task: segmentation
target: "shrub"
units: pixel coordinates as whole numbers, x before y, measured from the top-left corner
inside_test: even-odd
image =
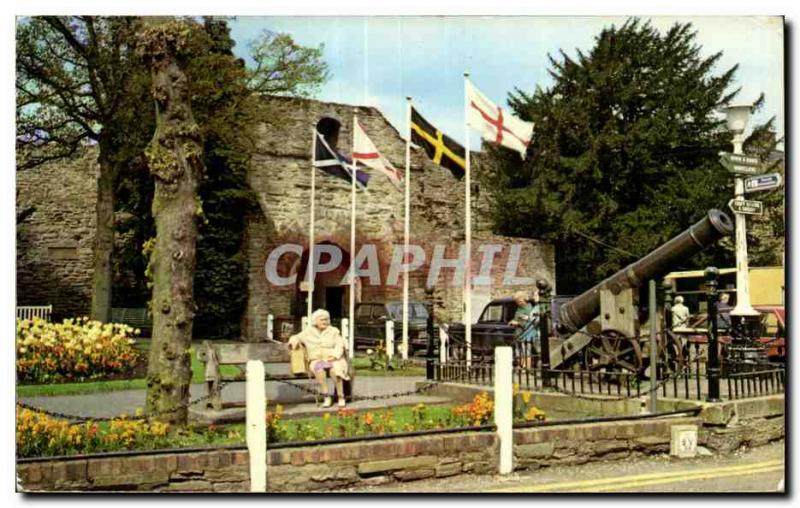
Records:
[[[38,318],[30,320],[18,320],[16,330],[16,346],[17,356],[16,365],[17,379],[21,382],[49,382],[65,380],[83,380],[130,373],[140,357],[132,345],[136,342],[133,337],[140,332],[129,326],[120,324],[104,324],[84,318],[66,319],[61,323],[51,323]]]

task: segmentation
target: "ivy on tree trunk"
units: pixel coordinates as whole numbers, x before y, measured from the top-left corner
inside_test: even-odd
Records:
[[[147,380],[146,410],[160,420],[176,423],[186,423],[191,373],[190,349],[195,308],[193,297],[193,281],[196,263],[197,219],[200,208],[197,191],[198,181],[203,172],[201,134],[192,114],[187,77],[181,59],[191,28],[186,22],[170,21],[150,26],[143,35],[142,49],[149,62],[152,80],[152,92],[156,108],[156,131],[146,151],[149,168],[155,182],[152,210],[156,228],[155,246],[150,259],[150,269],[153,276],[152,310],[153,316],[153,329]]]

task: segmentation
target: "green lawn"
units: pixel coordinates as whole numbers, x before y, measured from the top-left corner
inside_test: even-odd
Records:
[[[356,357],[353,361],[353,365],[357,376],[398,376],[402,377],[407,376],[423,376],[427,373],[425,367],[410,365],[405,368],[399,369],[381,370],[383,369],[374,370],[370,369],[371,361],[365,357]]]

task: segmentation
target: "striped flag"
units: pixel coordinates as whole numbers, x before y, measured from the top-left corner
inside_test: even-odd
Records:
[[[465,148],[443,133],[431,124],[412,107],[411,114],[411,141],[415,144],[422,147],[430,159],[436,164],[449,170],[455,177],[460,179],[464,176],[465,164]]]
[[[398,190],[402,181],[402,175],[384,156],[380,154],[371,140],[367,135],[360,123],[356,118],[354,121],[354,145],[352,157],[354,161],[359,162],[369,167],[382,172],[392,183]]]
[[[520,153],[524,159],[528,146],[531,142],[534,125],[532,122],[526,122],[504,111],[502,107],[496,105],[484,95],[466,79],[466,91],[468,103],[467,114],[467,121],[468,125],[478,131],[483,139],[505,146]]]
[[[320,133],[316,131],[315,155],[314,166],[324,171],[330,175],[341,179],[350,182],[352,178],[352,171],[351,173],[352,162],[345,156],[332,149],[326,141],[324,136]],[[370,176],[366,171],[356,170],[356,182],[360,189],[366,189]]]

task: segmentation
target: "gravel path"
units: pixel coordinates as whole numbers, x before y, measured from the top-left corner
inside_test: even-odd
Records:
[[[119,415],[124,413],[130,415],[145,404],[145,390],[122,390],[79,395],[21,398],[20,401],[30,405],[52,411],[88,417],[109,417]],[[297,388],[284,383],[271,381],[266,383],[268,400],[291,404],[285,411],[285,415],[295,415],[316,414],[324,411],[314,403],[314,397]],[[414,389],[417,381],[424,381],[425,377],[368,377],[364,376],[357,379],[354,385],[356,395],[364,397],[410,391]],[[447,402],[444,398],[427,396],[421,394],[370,401],[359,401],[348,405],[355,409],[375,409],[420,403],[431,404]],[[245,382],[234,382],[223,387],[222,394],[223,402],[245,401]],[[192,399],[206,394],[204,384],[191,385],[190,394]],[[316,386],[307,380],[298,380],[291,383],[311,387]]]

